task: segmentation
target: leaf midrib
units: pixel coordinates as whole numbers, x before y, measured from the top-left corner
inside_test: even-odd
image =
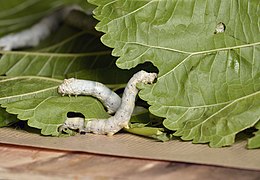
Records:
[[[199,123],[196,125],[192,127],[192,129],[197,127],[198,126],[203,124],[213,117],[220,113],[229,107],[241,100],[248,98],[252,96],[254,96],[258,94],[260,94],[260,91],[257,91],[257,92],[250,94],[246,96],[244,96],[233,101],[224,107],[217,111],[213,114],[204,120],[200,123]]]
[[[195,55],[199,55],[204,54],[216,52],[229,50],[232,49],[244,48],[249,47],[260,45],[260,42],[256,43],[254,43],[243,45],[236,46],[223,48],[208,50],[209,51],[194,52],[192,53],[188,56],[176,66],[172,69],[158,78],[159,79],[169,74],[182,64],[191,57]]]
[[[1,82],[10,81],[18,80],[22,79],[20,80],[25,79],[37,79],[42,80],[51,81],[55,82],[60,83],[63,81],[61,80],[52,78],[37,76],[18,76],[10,78],[6,77],[6,79],[4,79],[0,80],[0,84]]]
[[[45,56],[62,57],[79,57],[92,56],[96,56],[107,55],[111,54],[111,51],[103,51],[97,52],[81,53],[56,53],[42,52],[38,52],[22,51],[0,51],[0,54],[7,55],[19,55],[36,56]]]
[[[45,92],[53,90],[58,88],[58,85],[54,85],[56,86],[53,86],[39,90],[27,93],[20,94],[11,96],[5,97],[0,98],[0,104],[2,100],[3,101],[14,98],[24,97],[36,94]],[[62,80],[55,79],[51,78],[35,76],[18,76],[20,77],[16,77],[0,80],[0,83],[10,81],[12,81],[26,79],[36,79],[49,81],[56,82],[60,84],[62,83]]]
[[[0,103],[1,105],[1,101],[10,99],[14,98],[23,97],[31,95],[40,93],[56,89],[57,87],[58,89],[58,86],[54,86],[54,87],[47,88],[36,91],[35,91],[28,93],[27,93],[16,95],[6,97],[0,98]]]

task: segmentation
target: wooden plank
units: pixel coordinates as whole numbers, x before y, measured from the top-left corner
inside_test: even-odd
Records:
[[[182,163],[178,163],[163,161],[156,161],[140,159],[124,158],[109,156],[104,156],[85,153],[69,152],[48,150],[36,148],[32,148],[6,145],[2,144],[0,147],[0,179],[35,179],[39,180],[44,179],[122,179],[140,179],[144,180],[149,179],[161,180],[168,179],[198,179],[202,180],[211,179],[226,179],[247,180],[260,179],[260,171],[253,171],[210,166]]]
[[[21,165],[35,162],[45,160],[45,161],[53,158],[58,157],[62,155],[66,154],[66,152],[59,151],[45,150],[34,148],[27,148],[16,146],[10,145],[0,144],[0,167],[10,167],[17,166]]]

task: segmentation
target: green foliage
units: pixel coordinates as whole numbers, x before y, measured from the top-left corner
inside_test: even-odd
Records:
[[[211,147],[227,146],[233,144],[237,133],[255,125],[260,116],[260,48],[258,0],[242,1],[238,0],[232,1],[217,0],[211,1],[195,0],[187,1],[183,0],[163,1],[155,1],[151,0],[139,1],[130,0],[126,2],[122,0],[114,1],[108,1],[88,0],[98,6],[94,12],[96,18],[100,21],[95,29],[106,33],[102,37],[102,42],[113,49],[112,54],[119,58],[116,63],[120,68],[127,69],[148,61],[153,63],[159,70],[159,76],[156,84],[143,86],[143,90],[139,93],[140,97],[151,105],[150,112],[165,119],[164,124],[166,128],[175,131],[174,136],[180,136],[184,140],[191,140],[195,143],[209,143]],[[216,26],[220,23],[224,23],[225,31],[221,33],[216,33]]]
[[[93,118],[107,118],[108,116],[102,104],[96,99],[92,97],[86,97],[82,96],[76,97],[63,97],[57,93],[57,87],[62,81],[51,78],[35,77],[31,76],[27,77],[20,77],[5,79],[0,81],[0,95],[1,93],[0,102],[2,107],[6,108],[6,112],[13,114],[17,114],[18,119],[23,120],[28,120],[28,125],[36,128],[41,129],[41,133],[44,135],[48,135],[59,136],[58,127],[64,123],[69,112],[74,112],[83,114],[86,119]],[[15,116],[9,115],[3,110],[5,109],[0,109],[0,126],[8,125],[12,122],[16,120]]]
[[[84,96],[76,97],[66,97],[54,96],[50,96],[46,98],[36,98],[24,100],[6,104],[1,105],[6,108],[7,112],[18,115],[17,117],[21,120],[28,120],[28,126],[37,128],[41,130],[42,135],[49,135],[58,136],[59,134],[58,129],[65,121],[67,117],[67,113],[70,112],[82,113],[86,119],[95,118],[107,118],[108,116],[103,106],[99,101],[94,98],[90,97],[82,97]]]
[[[58,78],[63,80],[67,74],[76,73],[77,71],[108,67],[114,62],[114,58],[110,56],[111,51],[101,43],[98,36],[86,30],[85,31],[68,26],[65,22],[57,31],[53,33],[36,48],[28,49],[24,49],[21,51],[0,51],[1,56],[0,67],[0,75],[15,76],[22,76],[33,75]],[[83,8],[88,9],[92,9],[92,6],[87,4],[85,0],[78,0],[74,1],[64,0],[58,0],[36,1],[26,0],[22,2],[18,0],[12,0],[1,3],[0,24],[1,30],[6,30],[2,35],[0,31],[0,37],[13,31],[8,31],[6,31],[11,28],[5,22],[10,22],[16,27],[14,31],[21,30],[18,26],[22,24],[22,28],[30,27],[34,23],[49,13],[63,5],[74,4],[84,4]],[[4,14],[9,12],[10,16]],[[25,19],[19,21],[15,19]],[[31,18],[31,21],[26,18]]]
[[[20,121],[15,117],[17,116],[7,113],[5,109],[0,107],[0,127],[3,127],[8,126],[14,123]]]
[[[260,148],[260,121],[258,121],[258,122],[255,126],[255,128],[258,130],[254,133],[254,137],[250,138],[248,142],[248,148],[252,149],[253,148]]]
[[[0,81],[0,104],[13,102],[25,99],[38,98],[43,98],[48,97],[53,95],[57,95],[57,86],[63,82],[60,80],[53,79],[49,78],[32,76],[18,76],[20,77],[6,78]]]
[[[91,97],[62,97],[57,92],[57,86],[63,82],[60,79],[67,77],[77,77],[85,79],[100,81],[104,83],[108,83],[110,87],[117,89],[121,88],[128,80],[136,70],[130,72],[118,69],[114,64],[115,58],[110,55],[111,51],[100,42],[98,33],[94,34],[92,30],[82,30],[71,27],[65,23],[49,37],[41,42],[39,46],[33,48],[14,51],[0,51],[0,76],[0,104],[7,109],[0,108],[0,126],[6,126],[17,121],[16,116],[10,114],[16,114],[19,120],[28,120],[28,126],[40,129],[42,134],[55,136],[59,135],[58,128],[65,120],[68,112],[75,112],[83,114],[86,119],[91,118],[106,118],[108,116],[100,102]],[[33,1],[29,0],[22,1],[16,0],[12,0],[1,3],[0,22],[0,36],[5,35],[11,32],[17,31],[30,26],[44,16],[62,5],[72,4],[72,1],[62,0]],[[87,10],[93,7],[82,0],[73,1],[73,4],[77,3]],[[120,75],[119,79],[114,75]],[[82,76],[81,72],[85,73]]]
[[[80,30],[77,30],[67,26],[62,26],[57,32],[52,34],[49,38],[42,42],[40,46],[34,49],[27,49],[23,51],[0,51],[2,55],[0,63],[1,68],[0,73],[1,75],[14,76],[36,75],[39,76],[51,77],[63,79],[67,74],[74,73],[78,71],[105,67],[110,66],[113,61],[114,63],[113,57],[110,56],[110,50],[102,45],[99,40],[99,37],[97,37]]]
[[[171,136],[170,137],[169,133],[165,132],[165,129],[159,127],[161,124],[163,122],[157,119],[157,123],[153,122],[153,118],[147,109],[144,108],[140,106],[136,106],[133,113],[130,121],[129,128],[124,128],[124,131],[134,134],[146,137],[155,139],[161,141],[169,141]]]
[[[79,4],[83,5],[84,4],[83,8],[86,9],[92,8],[89,4],[87,5],[84,0],[45,0],[44,1],[40,0],[9,0],[7,1],[1,1],[0,12],[0,37],[9,33],[18,31],[30,26],[36,22],[44,16],[62,5],[75,4]]]
[[[97,7],[94,12],[95,18],[100,21],[96,27],[98,31],[105,33],[99,41],[99,33],[74,28],[64,24],[54,33],[35,48],[12,51],[0,51],[0,104],[4,108],[0,108],[0,126],[5,126],[17,121],[16,114],[19,120],[28,120],[28,125],[40,129],[43,135],[59,135],[58,128],[66,119],[67,113],[74,112],[83,114],[87,118],[102,118],[108,116],[100,102],[91,97],[61,97],[57,92],[57,87],[65,77],[76,77],[104,82],[114,89],[120,89],[138,69],[147,69],[151,71],[159,71],[159,76],[155,85],[138,85],[142,89],[139,96],[150,105],[149,111],[153,114],[164,119],[162,128],[161,119],[157,118],[158,124],[153,125],[147,111],[133,115],[131,127],[128,132],[167,141],[172,135],[179,136],[184,140],[191,140],[195,143],[208,143],[212,147],[219,147],[233,145],[236,134],[250,127],[256,127],[255,136],[249,139],[247,148],[260,148],[260,67],[259,4],[258,0],[243,1],[239,0],[230,1],[218,0],[207,1],[199,0],[160,0],[126,1],[88,0]],[[0,12],[0,36],[29,27],[45,15],[61,5],[72,4],[70,0],[48,0],[44,1],[34,0],[11,0],[1,3]],[[77,0],[72,3],[79,3],[85,10],[94,8],[83,0]],[[216,28],[222,22],[225,26],[224,32],[216,33]],[[164,127],[174,132],[171,136],[167,134]],[[111,51],[108,47],[113,48],[112,56],[119,57],[117,61],[110,55]],[[146,62],[152,63],[155,67],[147,66]],[[118,69],[115,65],[115,60],[117,66],[125,70]]]

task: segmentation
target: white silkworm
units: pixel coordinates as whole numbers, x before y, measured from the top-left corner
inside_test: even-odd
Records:
[[[10,34],[0,38],[0,49],[8,51],[9,50],[26,47],[34,47],[38,45],[40,41],[44,39],[52,33],[50,32],[52,32],[57,29],[59,25],[72,10],[80,10],[82,9],[78,6],[74,5],[75,6],[67,6],[58,10],[47,16],[31,27],[27,29],[20,32]]]
[[[79,130],[79,132],[85,132],[85,119],[81,117],[69,117],[59,129],[59,131],[66,130],[68,128],[74,130]]]
[[[72,119],[71,121],[69,117],[65,122],[66,126],[66,127],[70,128],[71,127],[67,125],[73,123],[72,129],[76,127],[81,130],[84,129],[85,132],[92,132],[96,134],[106,134],[110,136],[111,136],[123,128],[128,128],[128,124],[134,109],[135,105],[135,99],[138,92],[138,90],[136,86],[137,83],[152,83],[158,75],[155,73],[148,73],[144,71],[140,71],[134,75],[129,81],[124,91],[121,104],[117,111],[116,111],[115,115],[107,119],[93,119],[89,121],[87,121],[87,123],[82,122],[83,117],[76,120],[76,121]]]
[[[93,81],[70,78],[71,79],[65,79],[63,83],[58,87],[58,92],[63,95],[90,95],[100,100],[107,109],[107,112],[110,114],[115,113],[119,107],[121,103],[121,98],[114,92],[101,83]]]

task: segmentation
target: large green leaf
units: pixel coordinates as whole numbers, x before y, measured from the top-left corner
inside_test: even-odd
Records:
[[[6,104],[2,104],[2,107],[5,107],[8,113],[17,114],[19,119],[24,120],[28,120],[28,126],[37,128],[41,130],[42,135],[50,135],[57,136],[60,134],[58,130],[59,126],[61,126],[65,121],[67,117],[67,113],[71,112],[82,113],[86,119],[95,118],[107,118],[108,116],[103,106],[99,101],[92,97],[82,97],[84,96],[76,97],[67,97],[55,96],[51,96],[46,98],[36,98],[24,100]]]
[[[151,105],[150,110],[155,115],[166,118],[163,124],[168,128],[176,131],[175,136],[180,136],[185,140],[191,140],[195,143],[205,143],[210,142],[210,146],[215,147],[230,145],[234,142],[235,136],[238,132],[255,125],[260,116],[260,42],[259,14],[260,2],[256,0],[236,0],[232,1],[218,0],[207,1],[201,0],[160,0],[148,0],[140,1],[130,0],[126,1],[122,0],[110,1],[88,0],[98,6],[94,12],[96,18],[100,21],[95,29],[105,33],[101,41],[108,46],[114,48],[112,55],[119,57],[116,64],[121,68],[128,69],[147,61],[152,62],[159,70],[159,76],[156,84],[144,86],[139,95]],[[216,28],[221,24],[226,26],[224,32],[216,33]]]
[[[38,47],[34,49],[30,49],[25,51],[0,51],[2,55],[0,62],[0,75],[16,76],[35,75],[59,78],[64,78],[67,74],[79,71],[85,69],[85,70],[89,69],[105,67],[110,66],[114,61],[110,54],[111,54],[110,50],[103,46],[100,42],[98,37],[94,36],[78,30],[66,26],[62,26],[57,32],[53,34],[47,39]]]
[[[105,110],[102,104],[98,100],[94,98],[89,96],[67,97],[63,97],[57,93],[57,88],[61,81],[49,78],[37,77],[17,77],[15,78],[5,79],[0,81],[0,103],[2,107],[6,108],[6,112],[13,114],[17,114],[18,119],[23,120],[28,120],[28,125],[36,128],[41,129],[41,133],[44,135],[52,135],[56,136],[59,135],[58,127],[63,124],[67,117],[67,113],[72,112],[82,113],[86,118],[104,118],[109,117]],[[0,125],[8,125],[7,122],[12,122],[11,115],[7,115],[5,111],[0,108]]]
[[[107,67],[114,63],[114,59],[111,55],[110,49],[105,46],[100,42],[99,37],[86,31],[76,29],[65,24],[58,29],[57,31],[52,33],[46,40],[42,41],[38,47],[30,49],[25,49],[18,51],[12,51],[8,52],[4,51],[0,51],[1,56],[0,63],[0,75],[15,76],[35,75],[59,78],[64,78],[68,74],[83,70],[98,68]],[[11,13],[14,18],[21,18],[25,14],[30,17],[35,17],[34,13],[39,12],[41,16],[46,15],[46,11],[52,11],[59,6],[74,3],[81,3],[83,0],[69,1],[65,0],[45,1],[43,2],[26,0],[22,3],[19,1],[11,0],[10,3],[4,3],[2,10]],[[27,24],[15,20],[14,25],[22,24],[28,26]],[[9,28],[2,23],[2,29],[7,29]],[[85,10],[89,6],[84,0]],[[10,19],[5,19],[6,22],[13,21],[8,17]],[[0,18],[4,16],[1,11]],[[0,28],[1,26],[1,19],[0,21]]]

